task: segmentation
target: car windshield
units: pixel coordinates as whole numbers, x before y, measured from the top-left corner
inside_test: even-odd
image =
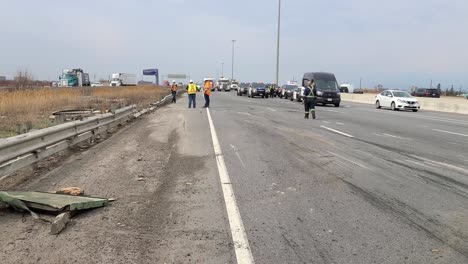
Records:
[[[393,91],[393,95],[396,97],[400,97],[407,98],[413,97],[407,92],[403,91],[395,91],[394,93]]]
[[[293,90],[297,88],[299,86],[293,85],[285,85],[284,88],[286,90]]]
[[[319,79],[315,80],[316,85],[315,86],[318,91],[330,90],[335,91],[339,90],[336,80],[331,80],[333,79],[327,80],[326,80]]]

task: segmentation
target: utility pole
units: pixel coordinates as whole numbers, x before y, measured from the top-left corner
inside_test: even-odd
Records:
[[[430,87],[428,88],[432,89],[432,78],[430,82]]]
[[[224,77],[224,62],[221,62],[221,67],[222,65],[221,72],[221,77]]]
[[[279,48],[280,42],[280,30],[281,12],[281,0],[279,0],[278,3],[278,21],[277,32],[277,45],[276,64],[276,73],[275,84],[278,85],[279,85],[279,52],[280,46]]]
[[[360,91],[362,88],[362,78],[360,78]]]
[[[234,78],[234,45],[236,41],[237,40],[232,40],[232,67],[231,80],[235,79]]]

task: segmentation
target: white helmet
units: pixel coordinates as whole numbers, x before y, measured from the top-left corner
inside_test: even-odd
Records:
[[[176,83],[176,81],[174,80],[171,82]]]
[[[193,80],[190,80],[190,83],[193,83]]]

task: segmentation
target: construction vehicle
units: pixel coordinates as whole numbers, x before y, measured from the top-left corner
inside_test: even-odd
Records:
[[[84,73],[82,69],[73,69],[71,70],[64,70],[62,76],[59,77],[59,81],[58,86],[63,87],[76,87],[89,86],[91,85],[88,73]]]

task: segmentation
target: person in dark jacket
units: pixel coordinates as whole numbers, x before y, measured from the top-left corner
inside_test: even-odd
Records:
[[[305,80],[304,100],[305,114],[304,119],[309,119],[310,112],[312,114],[312,118],[315,119],[316,117],[315,111],[316,95],[317,93],[314,80],[309,81]]]

